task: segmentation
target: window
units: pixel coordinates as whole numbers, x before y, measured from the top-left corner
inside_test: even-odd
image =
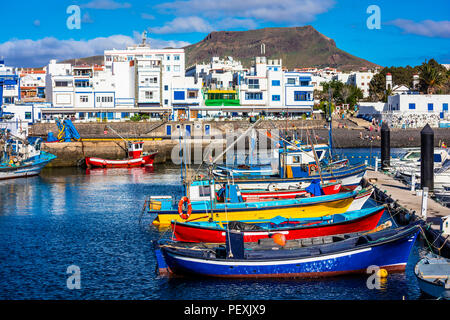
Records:
[[[69,82],[65,81],[55,81],[55,87],[67,87],[69,86]]]
[[[179,61],[180,59],[180,55],[174,55],[174,59],[175,61]]]
[[[168,105],[168,99],[165,99],[164,102],[165,105]]]
[[[185,100],[185,92],[183,91],[174,91],[174,100]]]
[[[85,103],[89,102],[88,96],[80,96],[80,101],[81,103]]]
[[[164,88],[165,91],[168,91],[168,85],[165,85]]]
[[[295,78],[288,78],[287,80],[287,84],[295,84]]]
[[[300,81],[300,85],[303,86],[309,86],[309,81]],[[364,86],[364,83],[363,84]]]
[[[272,80],[272,86],[280,86],[280,80]]]
[[[210,197],[211,193],[211,189],[209,185],[205,186],[199,186],[199,196],[202,197]]]
[[[122,112],[121,114],[121,118],[126,119],[124,118],[129,118],[130,117],[130,113],[128,112]]]
[[[255,93],[251,92],[247,92],[245,96],[246,96],[246,100],[262,100],[262,94],[261,92]]]
[[[189,99],[193,99],[197,98],[197,92],[195,91],[188,91],[188,97]]]
[[[113,97],[111,96],[103,96],[101,97],[97,97],[97,102],[108,103],[109,101],[109,103],[113,102]]]
[[[415,103],[409,103],[409,109],[411,110],[415,109]]]
[[[171,68],[170,70],[170,66],[166,66],[166,71],[170,72]]]
[[[272,101],[280,101],[280,95],[272,95]]]
[[[149,81],[149,82],[154,84],[158,83],[158,81],[157,77],[152,77],[154,78],[150,78]]]
[[[174,68],[173,72],[174,71],[175,72],[179,72],[180,70],[180,66],[179,65],[175,65]]]
[[[153,99],[153,91],[145,91],[145,99]]]
[[[170,59],[170,55],[167,55],[166,58],[167,61],[171,60]]]
[[[259,89],[259,79],[248,79],[248,88],[251,89]]]
[[[433,103],[429,103],[428,106],[428,111],[433,111]]]
[[[441,110],[446,111],[448,112],[448,103],[443,103],[443,109]]]
[[[295,91],[294,94],[294,101],[307,101],[308,99],[308,95],[310,95],[306,92],[300,91]]]
[[[25,112],[25,119],[29,120],[30,118],[31,120],[31,112]]]

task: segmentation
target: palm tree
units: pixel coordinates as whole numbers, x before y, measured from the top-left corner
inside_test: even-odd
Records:
[[[445,81],[445,74],[438,68],[427,62],[424,62],[419,68],[419,76],[421,83],[423,89],[426,90],[427,94],[431,94],[435,92],[436,88],[440,87]]]

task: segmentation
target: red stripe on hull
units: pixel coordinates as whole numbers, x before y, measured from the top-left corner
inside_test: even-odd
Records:
[[[245,202],[249,197],[254,198],[267,199],[265,198],[276,199],[290,199],[298,197],[296,196],[301,196],[307,194],[306,190],[302,189],[300,190],[295,190],[291,191],[287,190],[271,191],[273,192],[267,191],[263,191],[257,192],[255,191],[251,192],[241,191],[242,196]],[[322,187],[322,189],[325,195],[330,195],[339,193],[342,187],[338,182],[337,184],[333,184]]]
[[[288,273],[266,274],[253,274],[231,275],[210,275],[211,277],[222,278],[298,278],[309,279],[329,277],[333,277],[345,275],[360,274],[367,274],[367,269],[362,269],[360,270],[343,271],[323,272],[299,273]],[[384,269],[390,273],[399,273],[404,272],[406,268],[406,264],[398,264],[400,265],[378,266]],[[162,275],[173,277],[182,277],[184,273],[176,273],[168,267]]]
[[[287,240],[334,235],[339,234],[359,232],[371,230],[376,227],[384,211],[384,208],[369,215],[353,220],[345,221],[340,223],[318,226],[306,227],[278,230],[278,232],[283,232]],[[174,233],[175,239],[179,241],[190,242],[224,243],[226,230],[221,229],[203,228],[199,226],[186,224],[172,223],[171,226]],[[260,239],[270,238],[268,230],[253,230],[251,231],[244,231],[244,242],[256,242]],[[277,233],[277,230],[271,230],[270,234]]]

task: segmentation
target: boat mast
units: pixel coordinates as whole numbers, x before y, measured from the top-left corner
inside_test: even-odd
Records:
[[[322,184],[324,183],[322,175],[320,165],[320,161],[319,163],[318,158],[314,147],[314,143],[313,143],[311,138],[308,139],[311,141],[311,145],[313,153],[317,166],[319,174]],[[309,131],[307,128],[307,136],[310,136]]]
[[[331,109],[332,93],[333,95],[332,89],[330,86],[328,90],[329,95],[328,108],[329,113],[329,117],[328,122],[329,120],[329,151],[331,159],[332,161],[332,116]]]

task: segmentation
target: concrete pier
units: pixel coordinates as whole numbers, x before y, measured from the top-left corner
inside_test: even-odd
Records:
[[[366,173],[366,180],[373,185],[382,191],[384,191],[401,206],[410,211],[415,211],[416,216],[420,216],[421,212],[421,207],[422,197],[415,192],[412,192],[410,188],[401,182],[388,175],[381,172],[376,172],[372,170],[368,170]],[[434,229],[440,228],[440,218],[450,215],[450,209],[442,205],[428,197],[427,222],[431,222]]]

